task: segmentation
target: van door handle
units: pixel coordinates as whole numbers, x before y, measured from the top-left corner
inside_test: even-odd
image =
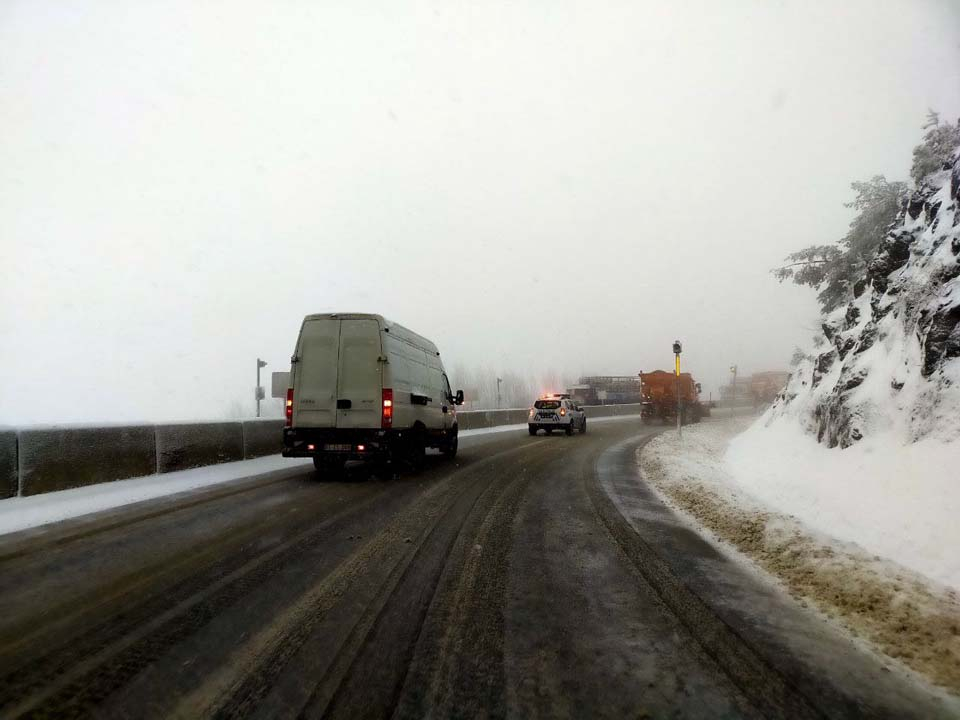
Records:
[[[337,399],[337,409],[351,409],[352,405],[352,401],[348,399]]]

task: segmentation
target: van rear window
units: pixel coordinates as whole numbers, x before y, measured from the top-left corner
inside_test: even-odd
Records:
[[[560,401],[544,400],[537,400],[533,406],[537,409],[544,409],[551,410],[560,408],[561,404]]]

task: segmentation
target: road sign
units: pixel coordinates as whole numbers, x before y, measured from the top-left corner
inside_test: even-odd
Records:
[[[290,372],[273,372],[271,378],[272,382],[271,389],[271,397],[274,398],[285,399],[286,397],[287,390],[290,386]]]

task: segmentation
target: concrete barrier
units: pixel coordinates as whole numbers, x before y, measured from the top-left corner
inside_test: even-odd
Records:
[[[282,451],[283,443],[283,434],[284,420],[272,419],[265,419],[261,420],[242,421],[243,453],[244,460],[273,454],[278,454]]]
[[[0,498],[22,495],[31,495],[134,477],[139,477],[275,454],[281,452],[283,419],[267,419],[228,422],[171,424],[154,426],[60,427],[0,430]],[[459,428],[464,430],[523,424],[527,422],[528,408],[457,412]],[[586,406],[587,418],[636,414],[641,410],[638,405]]]
[[[609,417],[641,414],[642,404],[637,403],[635,404],[609,405],[595,406],[584,406],[588,420],[590,418]]]
[[[164,473],[202,466],[242,460],[244,454],[242,423],[238,422],[194,423],[159,425],[155,427],[157,467],[157,472]]]
[[[62,427],[24,429],[19,432],[18,445],[19,480],[20,494],[26,496],[134,477],[154,474],[158,468],[153,426],[117,426],[113,427]]]
[[[0,499],[18,495],[19,480],[18,461],[18,443],[16,430],[12,429],[0,431]]]
[[[528,409],[503,409],[501,410],[489,410],[461,411],[457,413],[458,427],[463,430],[486,428],[504,425],[521,424],[526,422]]]

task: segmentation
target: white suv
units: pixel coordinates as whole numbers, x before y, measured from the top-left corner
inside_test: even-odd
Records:
[[[546,395],[536,401],[528,413],[528,429],[531,436],[536,435],[539,429],[543,429],[549,435],[554,430],[564,430],[567,435],[571,435],[575,429],[585,434],[587,427],[587,420],[584,410],[566,395]]]

